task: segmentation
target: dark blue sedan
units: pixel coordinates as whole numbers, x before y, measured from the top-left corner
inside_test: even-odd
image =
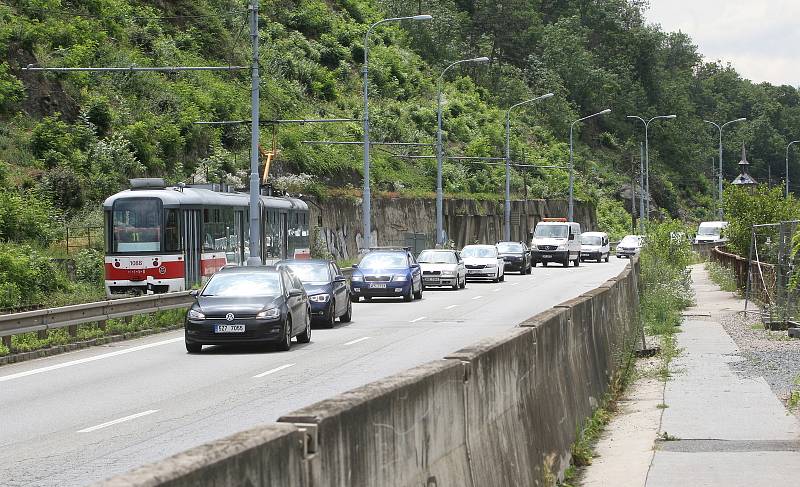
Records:
[[[310,301],[311,315],[313,322],[323,324],[329,328],[334,328],[337,317],[343,323],[351,322],[352,316],[351,294],[346,279],[337,265],[333,262],[325,260],[302,260],[290,259],[278,262],[278,267],[287,267],[298,277],[303,284]]]
[[[423,291],[422,275],[420,266],[410,251],[406,249],[371,249],[358,264],[353,266],[354,271],[351,280],[351,284],[354,302],[362,298],[368,301],[375,297],[401,297],[407,302],[416,299],[421,299]]]

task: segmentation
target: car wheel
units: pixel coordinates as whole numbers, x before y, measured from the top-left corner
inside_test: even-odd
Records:
[[[467,280],[465,275],[462,281],[460,286],[462,290],[463,289],[466,287]]]
[[[278,349],[281,351],[289,351],[291,347],[292,329],[292,322],[291,315],[287,315],[284,328],[283,336],[282,340],[278,344]]]
[[[414,296],[413,287],[413,283],[409,288],[408,292],[403,296],[403,300],[406,302],[410,302],[413,300]]]
[[[610,254],[606,254],[605,261],[607,263],[609,262],[610,258]]]
[[[505,274],[503,274],[505,273],[501,274],[498,280],[498,282],[504,282],[505,280]]]
[[[544,261],[543,260],[542,265],[543,267],[547,267],[548,266],[548,262]]]
[[[350,302],[353,303],[358,303],[360,299],[360,297],[355,295],[351,295],[350,298]]]
[[[578,267],[580,264],[580,258],[576,259],[575,258],[574,265],[576,267]]]
[[[420,284],[420,286],[419,290],[415,293],[414,294],[414,298],[418,300],[421,300],[423,296],[423,290],[425,289],[423,284]],[[412,291],[413,289],[413,284],[412,286]]]
[[[310,310],[307,310],[306,319],[306,325],[304,331],[297,336],[298,343],[310,343],[312,334],[311,325],[310,314]],[[332,322],[334,313],[332,313]]]
[[[532,263],[527,267],[527,272],[525,273],[530,275],[532,273],[533,263]]]
[[[453,290],[457,290],[460,289],[461,285],[460,278],[457,277],[456,283],[453,284],[452,287]]]
[[[332,299],[331,303],[329,316],[325,323],[326,328],[327,328],[331,329],[335,327],[336,313],[336,303]]]
[[[340,318],[340,322],[345,323],[349,323],[352,319],[352,302],[348,302],[347,310],[346,311]]]
[[[568,267],[570,263],[569,256],[567,256],[565,260],[562,262],[562,266],[564,267]]]
[[[186,349],[189,354],[196,354],[201,352],[202,350],[202,346],[204,346],[200,343],[193,343],[186,341],[185,343]]]

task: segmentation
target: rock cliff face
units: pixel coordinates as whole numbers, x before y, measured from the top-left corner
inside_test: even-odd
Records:
[[[387,198],[375,198],[373,202],[372,245],[383,246],[391,245],[408,246],[420,250],[434,245],[435,225],[435,199]],[[332,198],[320,203],[311,203],[311,226],[319,228],[318,237],[322,246],[337,259],[350,259],[356,257],[363,244],[361,210],[361,200],[353,198]],[[503,202],[453,199],[446,199],[443,206],[444,226],[447,236],[459,248],[470,243],[493,243],[502,239],[503,227]],[[511,238],[516,241],[529,241],[531,231],[539,221],[546,217],[566,217],[568,205],[566,200],[512,201],[511,222]],[[576,221],[580,222],[584,231],[596,230],[596,213],[593,205],[577,203],[575,210]]]

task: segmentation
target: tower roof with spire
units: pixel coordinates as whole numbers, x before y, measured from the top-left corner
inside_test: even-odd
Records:
[[[732,184],[742,186],[752,186],[757,185],[757,181],[753,177],[749,175],[748,171],[749,163],[746,156],[746,148],[743,142],[742,149],[742,158],[738,164],[740,169],[740,173],[732,183]]]

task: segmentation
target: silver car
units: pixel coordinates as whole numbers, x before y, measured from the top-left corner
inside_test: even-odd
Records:
[[[437,286],[450,287],[453,289],[463,289],[466,284],[466,268],[463,260],[457,251],[445,249],[429,249],[421,252],[417,259],[422,271],[423,285],[425,288]]]

